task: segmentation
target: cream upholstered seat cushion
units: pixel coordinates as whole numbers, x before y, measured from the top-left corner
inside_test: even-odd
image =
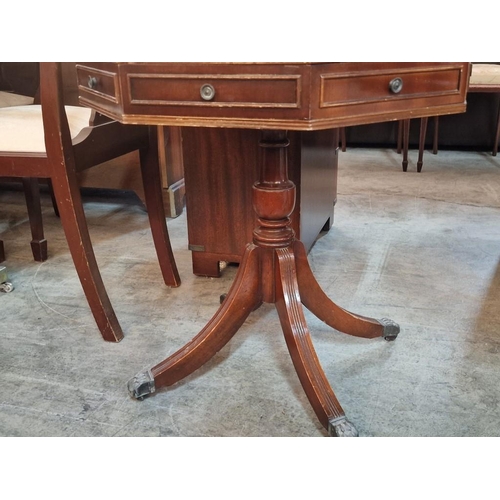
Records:
[[[33,97],[17,94],[10,92],[0,91],[0,108],[13,106],[17,106],[33,104],[34,100]]]
[[[7,152],[20,153],[45,153],[45,145],[43,121],[42,116],[41,105],[15,106],[14,107],[0,108],[0,154]],[[77,106],[65,106],[70,130],[71,138],[75,139],[84,128],[89,126],[89,121],[92,113],[91,109]]]
[[[470,78],[469,85],[500,85],[500,65],[494,64],[473,64]]]

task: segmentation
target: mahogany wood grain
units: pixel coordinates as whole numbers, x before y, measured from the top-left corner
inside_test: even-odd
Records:
[[[408,166],[409,139],[410,131],[410,120],[402,120],[398,122],[397,151],[398,155],[403,152],[402,168],[406,173]],[[428,121],[428,117],[423,117],[420,119],[419,140],[417,166],[417,172],[421,172],[423,165],[423,157],[425,149],[425,145]],[[438,150],[439,118],[439,116],[434,116],[433,119],[434,126],[433,141],[433,154],[437,154]]]
[[[147,126],[126,127],[116,122],[110,122],[109,118],[102,119],[93,112],[96,124],[99,119],[103,125],[89,129],[75,146],[71,140],[62,89],[62,73],[60,63],[44,62],[40,64],[40,97],[46,149],[46,153],[12,153],[0,150],[0,176],[28,178],[44,178],[50,181],[62,224],[75,267],[92,313],[104,340],[116,342],[123,338],[123,333],[108,296],[98,268],[89,234],[76,173],[99,163],[136,149],[140,149],[146,194],[152,233],[165,283],[170,286],[178,286],[180,281],[169,241],[161,198],[156,143]]]
[[[25,196],[29,219],[32,237],[31,245],[33,256],[35,261],[42,262],[48,259],[47,243],[44,234],[39,186],[38,179],[24,177],[22,180]]]
[[[142,399],[163,386],[175,384],[200,367],[228,342],[252,311],[262,302],[275,303],[291,357],[305,392],[319,420],[331,436],[357,436],[357,430],[347,419],[324,373],[312,344],[302,307],[302,303],[329,324],[349,334],[368,338],[380,336],[393,341],[399,333],[399,326],[391,320],[366,318],[346,311],[335,304],[321,291],[309,268],[304,246],[297,239],[291,223],[298,191],[288,172],[288,149],[293,147],[291,131],[322,130],[386,120],[402,120],[464,111],[469,69],[469,63],[271,63],[267,64],[209,63],[87,63],[79,66],[81,82],[80,93],[81,101],[124,123],[140,123],[176,126],[255,129],[260,130],[259,153],[246,145],[245,151],[252,159],[250,169],[253,175],[255,158],[259,161],[258,177],[251,189],[256,222],[251,241],[247,245],[233,285],[216,314],[194,339],[178,351],[147,371],[139,373],[129,381],[128,388],[133,398]],[[406,83],[401,93],[390,94],[390,80],[402,76]],[[84,84],[89,75],[104,75],[104,84],[90,89]],[[200,85],[213,85],[214,92],[208,103],[200,93]],[[229,228],[223,227],[220,231],[236,230],[241,221],[234,220]],[[248,196],[241,186],[235,186],[240,197]],[[207,217],[218,217],[216,204]],[[233,197],[234,193],[220,192],[221,196]]]
[[[284,335],[294,366],[306,394],[319,420],[324,427],[328,429],[330,422],[345,418],[345,414],[325,375],[315,351],[301,304],[301,295],[296,276],[297,272],[294,254],[289,247],[276,250],[276,305]]]
[[[41,158],[39,166],[42,170],[38,176],[50,178],[57,203],[61,221],[76,269],[93,315],[104,339],[110,341],[119,341],[124,336],[113,309],[100,274],[89,235],[76,176],[75,160],[73,155],[66,152],[72,152],[72,144],[62,96],[57,90],[62,85],[60,68],[57,64],[42,63],[40,68],[41,82],[40,89],[43,114],[44,130],[60,130],[59,135],[46,133],[46,156]],[[15,167],[20,169],[16,162]]]
[[[186,200],[189,246],[192,252],[193,270],[195,275],[215,277],[220,276],[220,262],[239,263],[247,242],[251,239],[256,220],[252,204],[252,186],[258,178],[259,152],[259,132],[255,130],[232,129],[191,128],[185,127],[182,132],[185,180],[187,188]],[[338,129],[321,131],[289,133],[290,144],[288,155],[289,178],[297,185],[297,200],[291,216],[293,230],[309,251],[321,230],[327,230],[332,226],[337,193],[338,151]]]
[[[250,313],[258,307],[262,301],[259,283],[259,261],[258,248],[253,245],[249,245],[242,261],[238,274],[221,306],[204,328],[187,344],[163,361],[152,368],[151,373],[154,378],[157,387],[172,385],[181,380],[204,364],[218,352],[234,335],[244,322]]]
[[[39,88],[39,62],[0,62],[0,90],[31,97],[35,96]]]
[[[302,130],[318,130],[416,117],[463,112],[468,81],[469,63],[214,63],[111,63],[98,62],[77,64],[80,101],[124,123],[134,124],[143,123],[154,125]],[[205,101],[200,98],[200,87],[205,84],[213,85],[216,89],[213,101]],[[404,83],[401,93],[395,94],[389,90],[389,82],[396,77],[403,77]],[[97,82],[93,89],[88,86],[89,77],[95,77]]]

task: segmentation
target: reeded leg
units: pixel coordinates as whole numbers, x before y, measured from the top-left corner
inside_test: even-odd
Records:
[[[173,385],[195,371],[211,358],[229,341],[244,322],[248,316],[261,302],[260,279],[259,281],[260,268],[258,250],[256,246],[250,244],[247,248],[234,282],[229,291],[227,296],[216,313],[203,329],[188,343],[174,354],[152,368],[135,376],[128,384],[128,389],[132,397],[140,400],[160,387]]]
[[[162,195],[161,188],[161,181],[158,162],[156,128],[149,127],[150,143],[148,148],[140,151],[140,160],[145,199],[152,235],[164,281],[167,286],[178,287],[181,283],[174,256],[172,250],[167,227]]]
[[[253,186],[253,203],[257,218],[257,226],[253,233],[253,243],[248,245],[235,280],[217,312],[199,334],[174,354],[152,368],[136,375],[127,385],[132,398],[140,399],[155,392],[157,388],[174,384],[195,371],[219,351],[233,336],[251,312],[263,302],[275,303],[291,357],[303,388],[319,420],[332,436],[358,436],[357,429],[348,420],[327,379],[317,357],[305,319],[302,303],[321,319],[334,328],[349,334],[369,338],[382,336],[389,340],[397,336],[400,328],[390,320],[375,320],[353,314],[339,307],[324,294],[311,271],[303,244],[296,240],[290,221],[295,201],[295,185],[288,179],[286,149],[288,145],[286,134],[281,131],[263,131],[262,136],[262,165],[259,179]]]
[[[344,412],[331,387],[325,375],[313,346],[302,308],[296,274],[295,259],[290,247],[276,250],[276,306],[289,351],[297,373],[306,394],[319,420],[332,436],[358,436],[357,432],[353,425],[346,419]]]
[[[302,303],[314,314],[320,319],[333,328],[344,333],[355,336],[366,338],[384,337],[387,340],[395,340],[400,330],[399,325],[389,319],[385,318],[378,320],[366,317],[352,313],[340,307],[336,304],[324,293],[313,274],[309,264],[304,246],[300,241],[295,241],[294,246],[294,251],[297,262],[297,277]]]

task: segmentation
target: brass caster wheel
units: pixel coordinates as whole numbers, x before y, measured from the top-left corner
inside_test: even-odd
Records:
[[[127,385],[130,396],[138,400],[143,400],[147,396],[155,392],[155,386],[154,379],[150,371],[148,371],[139,373],[130,380]]]
[[[382,324],[384,328],[383,338],[387,341],[394,341],[397,337],[400,331],[400,327],[397,323],[390,319],[386,318],[383,318],[378,321]]]
[[[14,286],[9,282],[5,282],[0,284],[0,292],[8,293],[14,290]]]
[[[353,424],[344,416],[338,418],[330,420],[328,426],[328,432],[331,437],[358,437],[359,433]]]

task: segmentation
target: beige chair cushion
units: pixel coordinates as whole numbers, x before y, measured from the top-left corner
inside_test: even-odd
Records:
[[[22,95],[4,91],[0,91],[0,108],[13,106],[17,106],[33,104],[34,98],[32,97]]]
[[[470,85],[500,85],[500,65],[494,64],[473,64],[472,69],[471,76],[469,82]]]
[[[42,114],[40,105],[31,105],[27,106],[23,106],[0,108],[0,154],[5,152],[26,153],[44,153],[45,149],[44,130],[43,125]],[[73,106],[65,106],[72,140],[74,140],[83,129],[89,126],[89,122],[92,111],[88,108]]]

